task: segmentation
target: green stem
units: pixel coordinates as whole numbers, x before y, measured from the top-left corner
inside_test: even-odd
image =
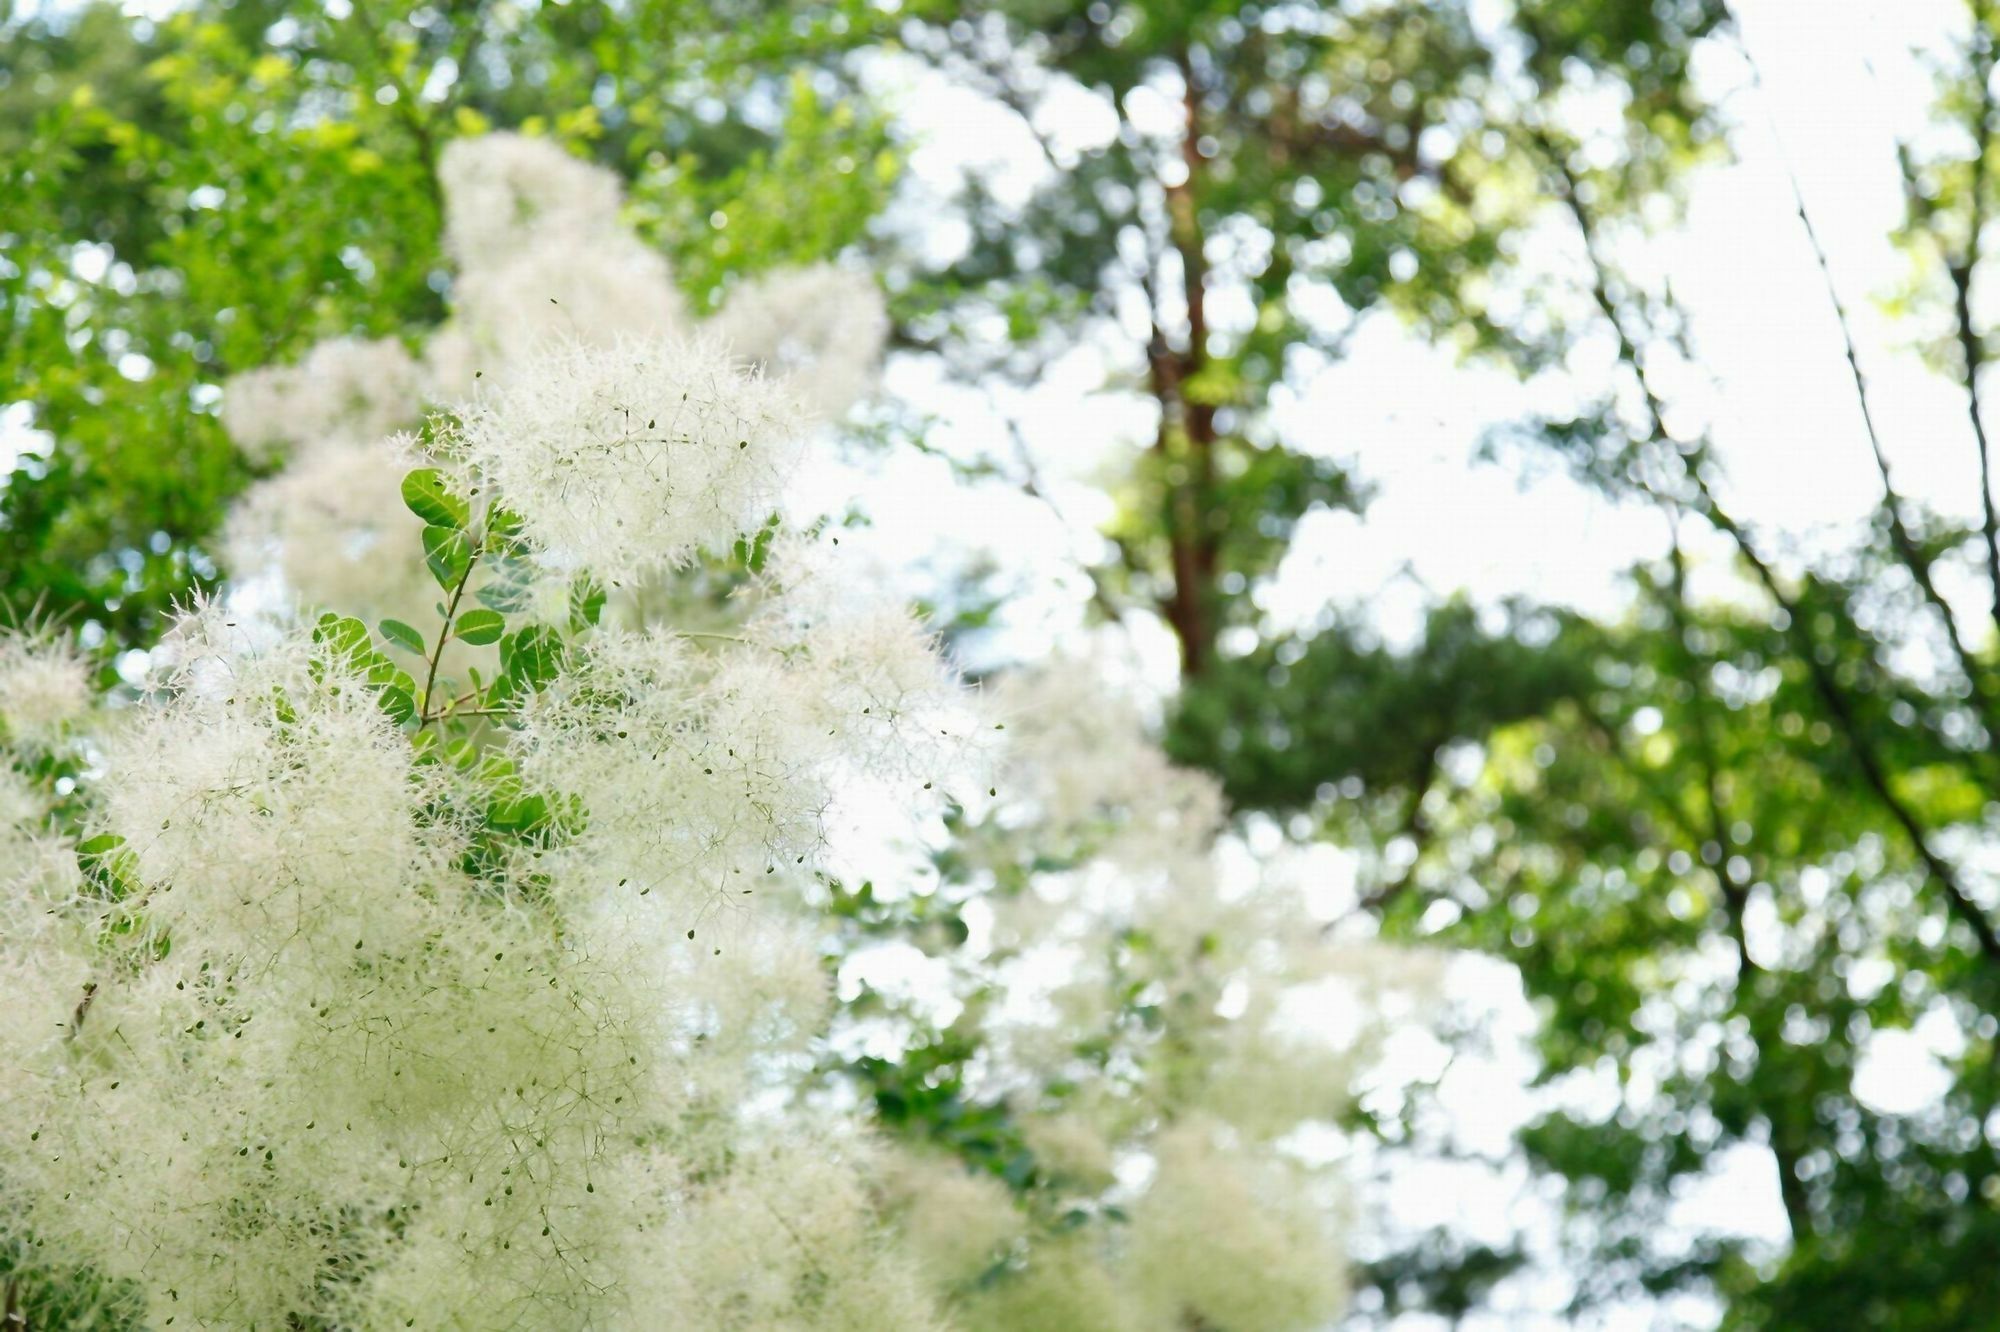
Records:
[[[431,700],[444,650],[450,640],[457,610],[479,560],[484,543],[483,536],[481,541],[474,545],[465,569],[452,588],[444,613],[444,619],[436,646],[429,655],[426,679],[423,690],[423,716],[419,729],[441,719],[449,709],[449,705],[435,714],[431,713]]]

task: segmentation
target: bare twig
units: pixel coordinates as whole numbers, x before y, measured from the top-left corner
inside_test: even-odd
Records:
[[[1795,212],[1818,270],[1842,340],[1844,354],[1871,454],[1881,484],[1883,509],[1894,548],[1944,628],[1955,659],[1970,685],[1990,743],[2000,743],[2000,711],[1996,709],[1989,672],[1974,657],[1961,633],[1956,617],[1936,586],[1932,561],[1915,540],[1905,516],[1903,498],[1893,484],[1890,464],[1871,409],[1867,378],[1862,368],[1845,303],[1840,296],[1827,253],[1808,207],[1800,179],[1783,145],[1782,136],[1766,96],[1767,118],[1790,189]],[[1967,350],[1972,423],[1978,443],[1983,477],[1988,465],[1988,452],[1978,404],[1976,350]],[[1757,89],[1764,92],[1761,69],[1747,47],[1741,49]],[[1964,306],[1965,288],[1954,271],[1954,283],[1959,285],[1962,336],[1969,333],[1970,310]],[[1993,539],[1991,485],[1985,486],[1989,544]],[[1994,563],[1996,596],[2000,598],[2000,563]],[[1989,545],[1989,555],[2000,560],[2000,550]],[[2000,616],[2000,602],[1996,602],[1996,616]]]
[[[1982,955],[1990,962],[2000,963],[2000,936],[1955,871],[1929,844],[1927,831],[1907,801],[1897,793],[1876,750],[1865,735],[1846,692],[1822,657],[1798,600],[1786,590],[1771,564],[1761,556],[1746,530],[1719,501],[1701,467],[1702,452],[1698,450],[1684,460],[1694,494],[1682,502],[1727,536],[1784,617],[1784,630],[1861,773],[1864,783],[1909,841],[1930,880],[1940,888],[1950,906],[1972,932]],[[1636,381],[1646,405],[1651,436],[1654,442],[1672,443],[1664,418],[1665,408],[1646,375],[1644,361],[1610,290],[1608,263],[1600,253],[1593,219],[1578,193],[1576,180],[1560,148],[1538,130],[1534,136],[1562,184],[1561,197],[1581,234],[1592,275],[1591,295],[1616,336],[1622,361]]]

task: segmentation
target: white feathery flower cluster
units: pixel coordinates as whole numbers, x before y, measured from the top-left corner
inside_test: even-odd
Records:
[[[1107,692],[1090,664],[1061,660],[994,689],[1007,737],[983,849],[961,853],[1027,882],[1014,901],[994,904],[987,963],[972,968],[969,988],[985,995],[983,1088],[1007,1100],[1044,1190],[1087,1221],[1059,1232],[1031,1229],[973,1286],[938,1278],[955,1318],[968,1329],[1085,1326],[1135,1332],[1201,1325],[1257,1332],[1307,1332],[1337,1319],[1346,1298],[1334,1181],[1293,1154],[1298,1129],[1335,1122],[1371,1052],[1372,1017],[1385,990],[1424,991],[1435,966],[1383,948],[1363,957],[1323,941],[1295,886],[1248,856],[1218,854],[1224,804],[1213,780],[1175,767],[1148,737],[1138,710]]]
[[[769,274],[739,286],[724,313],[700,332],[664,258],[620,220],[621,188],[615,175],[542,139],[500,132],[448,144],[440,163],[448,251],[459,267],[451,319],[431,331],[417,360],[393,340],[335,339],[315,347],[298,365],[269,367],[234,376],[225,387],[221,421],[232,437],[253,458],[285,451],[292,470],[249,489],[231,526],[228,554],[238,575],[277,571],[302,604],[402,619],[429,602],[383,565],[406,545],[376,535],[413,529],[390,479],[363,476],[391,432],[415,426],[425,402],[491,421],[491,411],[562,429],[569,413],[595,410],[592,392],[613,393],[597,424],[628,408],[660,422],[701,418],[697,438],[674,438],[671,458],[630,434],[631,449],[596,452],[581,434],[553,451],[547,435],[494,456],[543,471],[551,536],[596,535],[590,553],[616,547],[625,576],[673,565],[734,527],[744,505],[765,505],[748,520],[760,522],[812,419],[838,417],[869,386],[888,328],[880,294],[866,277],[828,266]],[[708,447],[723,435],[731,448],[755,440],[754,457],[731,459]],[[552,473],[580,460],[591,464],[578,479]]]
[[[88,663],[65,641],[46,634],[0,633],[0,738],[19,746],[45,748],[58,742],[88,711],[93,700]]]
[[[867,276],[826,263],[799,269],[780,270],[743,282],[733,290],[708,327],[735,354],[788,385],[818,418],[839,419],[870,386],[890,329],[880,288]]]
[[[73,848],[50,831],[48,795],[10,766],[0,762],[0,942],[0,1026],[31,1040],[37,1032],[47,1041],[59,1033],[89,976],[81,951],[89,926],[74,908],[82,884]],[[7,1218],[0,1207],[0,1224]]]
[[[221,414],[224,429],[249,456],[261,459],[283,450],[301,451],[341,442],[368,442],[412,422],[422,402],[419,366],[396,339],[365,340],[338,338],[318,343],[297,365],[263,367],[231,377],[225,386]]]
[[[1006,1258],[1028,1223],[1007,1186],[991,1173],[971,1171],[962,1161],[907,1151],[890,1159],[877,1171],[878,1187],[885,1196],[888,1212],[930,1281],[947,1289],[973,1282]]]
[[[1108,1266],[1097,1235],[1082,1231],[1071,1235],[1038,1237],[1026,1262],[960,1301],[953,1309],[957,1326],[967,1332],[1027,1332],[1031,1329],[1090,1329],[1094,1332],[1174,1332],[1188,1324],[1150,1325],[1143,1321],[1136,1295],[1122,1284],[1129,1278]]]
[[[420,623],[438,592],[418,557],[422,524],[401,501],[400,479],[421,457],[414,438],[393,436],[368,441],[329,444],[298,457],[285,471],[252,487],[231,510],[224,527],[222,550],[229,567],[243,573],[271,567],[302,606],[330,607],[374,618],[388,616]]]
[[[539,698],[524,717],[518,748],[523,771],[552,789],[575,792],[594,813],[590,826],[556,861],[583,863],[687,923],[754,894],[819,853],[829,810],[864,789],[885,788],[906,807],[918,808],[978,779],[982,722],[929,641],[900,608],[881,608],[860,597],[831,606],[787,585],[783,569],[806,562],[804,548],[789,544],[774,556],[768,607],[727,636],[689,635],[660,628],[604,632],[581,649],[573,669]]]
[[[1225,1131],[1197,1120],[1167,1129],[1152,1146],[1157,1173],[1133,1208],[1127,1260],[1131,1289],[1147,1314],[1142,1325],[1307,1331],[1327,1325],[1346,1300],[1346,1284],[1330,1207],[1315,1196],[1312,1174],[1282,1157],[1229,1148]]]
[[[801,456],[801,421],[781,386],[743,372],[709,344],[621,340],[606,348],[572,341],[551,344],[465,414],[454,441],[464,461],[501,492],[521,515],[528,536],[558,567],[585,572],[614,585],[684,563],[701,551],[722,551],[769,516]]]
[[[747,626],[762,641],[784,655],[809,660],[827,683],[811,723],[842,734],[851,782],[859,772],[897,779],[905,794],[937,783],[952,786],[955,799],[988,780],[995,757],[989,707],[970,703],[930,630],[905,605],[883,594],[884,572],[861,558],[797,536],[784,536],[774,542],[762,582],[763,605]]]
[[[146,702],[92,746],[87,826],[58,834],[49,792],[23,778],[81,726],[92,701],[82,660],[50,642],[0,637],[0,1131],[0,1233],[32,1234],[49,1261],[130,1283],[149,1323],[209,1327],[860,1329],[1306,1332],[1338,1316],[1344,1295],[1326,1180],[1287,1151],[1296,1129],[1332,1117],[1367,1050],[1366,1011],[1424,967],[1329,949],[1275,879],[1233,882],[1215,848],[1227,824],[1219,787],[1168,762],[1133,709],[1075,661],[1002,683],[996,715],[971,700],[922,625],[822,542],[765,530],[799,461],[810,415],[838,416],[867,382],[887,325],[872,284],[831,266],[746,282],[697,339],[665,264],[619,222],[616,179],[544,142],[500,134],[450,147],[441,166],[456,309],[415,364],[396,343],[337,342],[229,384],[224,422],[247,450],[289,447],[288,468],[246,494],[225,536],[235,566],[278,570],[300,603],[436,626],[435,603],[485,665],[543,634],[545,673],[421,687],[340,628],[238,623],[227,604],[197,607],[158,650]],[[963,1073],[1017,1147],[978,1169],[896,1141],[818,1081],[848,1039],[834,997],[855,921],[817,913],[842,871],[828,839],[862,807],[903,851],[950,831],[961,877],[1018,886],[938,973],[979,1046]],[[743,541],[750,574],[728,599],[683,566]],[[433,460],[404,437],[424,398],[458,405]],[[612,621],[572,620],[576,595],[624,584]],[[403,472],[433,462],[450,472],[443,491],[404,503]],[[680,589],[669,623],[634,588]],[[1328,1009],[1354,1017],[1347,1040],[1324,1030]],[[964,884],[897,885],[907,902]]]
[[[456,141],[447,147],[439,167],[446,202],[446,245],[461,270],[454,289],[454,318],[433,337],[426,359],[431,395],[441,403],[475,400],[486,382],[500,382],[516,367],[532,364],[551,341],[607,346],[622,339],[656,341],[688,335],[690,315],[664,258],[641,241],[619,218],[623,190],[613,172],[575,158],[550,141],[503,133]]]
[[[640,1308],[677,1314],[646,1325],[693,1326],[715,1332],[876,1332],[885,1328],[944,1332],[947,1326],[914,1266],[895,1247],[871,1206],[865,1183],[868,1162],[856,1143],[804,1134],[739,1150],[728,1171],[689,1179],[652,1237],[654,1260],[642,1277]]]
[[[1096,667],[1085,661],[1058,659],[1035,670],[1004,677],[994,691],[993,707],[1008,728],[1010,760],[1004,778],[1009,793],[1027,806],[1026,815],[1055,849],[1088,845],[1096,855],[1131,868],[1156,868],[1204,856],[1225,823],[1225,803],[1220,787],[1213,777],[1174,765],[1147,736],[1144,721],[1132,700],[1108,692]]]
[[[447,348],[433,365],[436,395],[446,401],[477,397],[477,371],[498,383],[513,366],[531,369],[549,343],[562,342],[608,345],[621,339],[660,340],[687,335],[689,316],[664,259],[627,232],[613,231],[602,236],[566,238],[537,244],[496,267],[466,269],[454,289],[455,317],[449,329],[464,340],[463,348]]]
[[[12,767],[0,767],[0,836],[7,839],[2,845],[9,854],[0,863],[18,863],[24,839],[47,815],[47,803],[40,792]]]
[[[246,1328],[314,1318],[357,1329],[642,1326],[923,1329],[941,1326],[915,1258],[874,1214],[859,1139],[843,1145],[788,1113],[753,1112],[747,1093],[791,1068],[824,1024],[830,984],[812,935],[786,918],[788,876],[766,875],[763,853],[811,849],[837,742],[819,733],[844,683],[760,644],[713,651],[664,635],[604,635],[488,757],[577,803],[569,842],[481,861],[480,766],[429,760],[382,710],[351,657],[299,629],[272,638],[211,605],[186,619],[160,654],[154,705],[106,742],[97,851],[129,887],[114,911],[133,928],[104,932],[105,903],[68,884],[10,885],[0,975],[9,994],[0,1057],[12,1071],[0,1160],[14,1217],[62,1260],[137,1284],[152,1322]],[[767,896],[732,927],[690,929],[688,885],[734,884],[737,859]],[[684,859],[649,898],[626,857],[665,836]],[[679,826],[645,827],[632,806]]]
[[[489,268],[529,249],[548,236],[585,238],[616,227],[621,198],[615,175],[575,157],[547,139],[508,133],[496,133],[449,142],[441,154],[438,172],[445,203],[445,241],[448,252],[466,270]]]

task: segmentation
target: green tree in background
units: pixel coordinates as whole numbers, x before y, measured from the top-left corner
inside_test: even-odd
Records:
[[[1593,314],[1536,341],[1530,370],[1609,330],[1618,348],[1617,379],[1574,416],[1501,432],[1507,454],[1539,467],[1554,459],[1616,499],[1658,506],[1675,532],[1669,557],[1633,573],[1630,619],[1603,627],[1521,610],[1496,632],[1444,607],[1415,651],[1386,652],[1342,625],[1260,646],[1184,697],[1178,750],[1216,764],[1245,805],[1320,814],[1329,833],[1392,850],[1364,901],[1392,932],[1468,942],[1513,961],[1540,1013],[1541,1081],[1552,1089],[1609,1088],[1609,1107],[1552,1111],[1526,1135],[1531,1158],[1567,1182],[1583,1302],[1689,1287],[1722,1293],[1729,1326],[1951,1328],[1983,1325],[1995,1296],[1990,1264],[2000,1180],[1989,1135],[2000,942],[1983,848],[1993,834],[1996,749],[1993,499],[1970,528],[1925,511],[1898,490],[1832,274],[1828,286],[1861,412],[1854,448],[1870,451],[1882,488],[1876,521],[1849,550],[1803,563],[1734,512],[1709,439],[1671,430],[1673,370],[1701,357],[1669,289],[1636,275],[1652,232],[1639,211],[1661,188],[1650,153],[1609,157],[1545,119],[1526,138],[1584,278],[1566,285]],[[1941,151],[1906,151],[1913,312],[1939,331],[1931,358],[1961,386],[1981,478],[1991,475],[1979,390],[1988,339],[1973,300],[1991,208],[1993,15],[1970,5],[1959,62],[1941,72]],[[1679,1235],[1668,1214],[1685,1185],[1740,1145],[1770,1151],[1792,1239],[1782,1257]],[[1923,1022],[1958,1033],[1947,1093],[1918,1114],[1883,1113],[1856,1094],[1855,1073],[1871,1035]],[[1690,594],[1688,544],[1700,537],[1729,549],[1738,589],[1725,602]],[[1376,698],[1400,703],[1388,728],[1337,720]],[[1468,743],[1482,760],[1466,779],[1438,761]],[[1802,199],[1800,241],[1827,268]],[[1412,685],[1442,683],[1427,705]]]
[[[1689,59],[1727,18],[1720,3],[1649,4],[1543,0],[1496,13],[1462,5],[1023,4],[986,7],[906,40],[941,68],[1014,109],[1035,133],[1050,171],[1024,208],[1008,208],[976,177],[963,204],[973,242],[907,324],[915,344],[939,348],[970,379],[1002,374],[1030,383],[1077,345],[1104,347],[1115,381],[1149,401],[1157,432],[1122,489],[1103,564],[1091,570],[1094,608],[1108,618],[1158,615],[1178,643],[1182,685],[1171,742],[1176,757],[1216,769],[1240,810],[1310,816],[1329,837],[1424,847],[1459,834],[1432,808],[1449,750],[1544,716],[1591,688],[1611,645],[1603,630],[1523,604],[1500,626],[1463,604],[1440,605],[1414,653],[1381,647],[1363,618],[1333,618],[1311,635],[1272,632],[1258,603],[1307,512],[1365,504],[1367,480],[1277,429],[1273,405],[1340,357],[1370,316],[1398,315],[1433,340],[1532,370],[1557,362],[1599,313],[1587,297],[1570,308],[1536,299],[1542,275],[1523,270],[1523,240],[1561,198],[1575,101],[1607,93],[1619,110],[1615,128],[1598,131],[1596,179],[1571,183],[1606,216],[1624,218],[1674,194],[1687,169],[1721,149],[1719,126],[1691,89]],[[1514,1259],[1449,1241],[1382,1257],[1382,1301],[1463,1311]],[[1422,914],[1408,864],[1367,888],[1365,903],[1402,931]],[[1111,129],[1080,146],[1052,110],[1081,89],[1105,109]],[[1026,448],[993,464],[1035,495],[1044,490]],[[1004,350],[964,333],[998,314],[1012,335]]]
[[[1276,569],[1299,517],[1316,508],[1360,503],[1358,479],[1275,430],[1272,397],[1338,359],[1362,320],[1378,308],[1398,311],[1432,336],[1466,348],[1504,349],[1529,361],[1547,350],[1492,316],[1493,278],[1540,205],[1541,127],[1568,93],[1607,85],[1621,91],[1639,152],[1630,165],[1663,186],[1711,132],[1685,81],[1688,49],[1721,18],[1719,5],[1537,0],[1496,27],[1469,4],[1306,5],[1043,3],[987,6],[907,38],[912,48],[1018,112],[1039,140],[1051,172],[1024,208],[1001,207],[976,179],[964,209],[974,235],[968,253],[937,281],[938,314],[911,321],[920,341],[963,355],[968,373],[1009,372],[1029,382],[1081,339],[1115,348],[1115,372],[1152,400],[1158,432],[1110,531],[1117,557],[1098,573],[1104,606],[1156,609],[1174,632],[1188,680],[1211,674],[1222,634],[1258,623],[1252,590]],[[1088,92],[1115,123],[1102,142],[1080,147],[1050,129],[1057,94]],[[1014,336],[1003,357],[951,335],[954,328],[997,312]]]
[[[1736,1326],[1960,1327],[1990,1310],[1995,1163],[1982,1123],[1991,1110],[1997,906],[1980,865],[1995,779],[1995,622],[1941,591],[1977,576],[2000,604],[1992,499],[1970,529],[1925,512],[1900,493],[1871,421],[1854,447],[1872,449],[1884,488],[1878,523],[1846,554],[1802,566],[1732,511],[1708,440],[1669,432],[1668,369],[1700,358],[1670,291],[1638,265],[1685,173],[1722,148],[1721,128],[1690,93],[1688,62],[1700,41],[1734,42],[1721,4],[1521,4],[1496,28],[1443,5],[1306,12],[1289,6],[1003,6],[933,35],[932,55],[1038,124],[1050,89],[1079,84],[1119,111],[1116,137],[1092,149],[1045,137],[1051,180],[1017,216],[974,190],[975,245],[946,283],[955,310],[1006,314],[1017,345],[967,367],[1032,377],[1080,338],[1130,349],[1118,369],[1157,406],[1158,438],[1130,482],[1094,602],[1105,615],[1158,612],[1181,646],[1174,753],[1220,771],[1238,808],[1307,818],[1320,835],[1380,851],[1361,904],[1392,933],[1470,943],[1513,961],[1541,1012],[1542,1082],[1553,1091],[1604,1078],[1619,1090],[1616,1113],[1551,1113],[1528,1134],[1530,1155],[1567,1185],[1582,1304],[1686,1287],[1721,1292]],[[1266,633],[1254,599],[1307,508],[1357,501],[1367,484],[1276,437],[1271,395],[1337,356],[1358,319],[1376,307],[1399,311],[1432,336],[1536,373],[1611,333],[1618,363],[1575,415],[1495,431],[1497,451],[1532,468],[1557,462],[1617,499],[1658,506],[1678,533],[1668,560],[1633,572],[1630,619],[1606,626],[1521,604],[1502,616],[1441,604],[1414,649],[1384,647],[1364,619],[1334,613],[1313,633]],[[1991,476],[1979,391],[1989,343],[1975,297],[1992,203],[1993,15],[1973,5],[1960,61],[1941,72],[1940,148],[1907,150],[1911,308],[1937,330],[1932,360],[1962,384],[1982,478]],[[1684,1184],[1740,1145],[1771,1152],[1793,1240],[1784,1256],[1681,1237],[1666,1214]],[[1919,1116],[1883,1114],[1855,1095],[1854,1072],[1871,1034],[1928,1018],[1964,1034],[1950,1093]],[[1444,1272],[1409,1253],[1383,1262],[1384,1281],[1463,1309],[1467,1281],[1491,1279],[1491,1255],[1446,1244]],[[1731,547],[1743,592],[1726,604],[1690,594],[1684,541],[1704,530]],[[1513,241],[1532,225],[1564,235],[1573,266],[1535,273]],[[1609,92],[1623,114],[1615,129],[1570,114],[1586,91]],[[1502,300],[1509,283],[1533,284],[1534,303]]]

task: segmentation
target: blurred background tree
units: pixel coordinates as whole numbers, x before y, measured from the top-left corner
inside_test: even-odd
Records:
[[[1609,1086],[1610,1108],[1546,1113],[1523,1142],[1575,1214],[1576,1309],[1690,1288],[1721,1295],[1730,1326],[1968,1327],[1988,1316],[1998,1176],[1985,1121],[1992,1109],[1997,903],[1980,854],[1992,835],[1999,566],[1990,489],[1974,528],[1928,513],[1896,489],[1839,293],[1827,284],[1882,489],[1878,521],[1857,545],[1808,562],[1789,558],[1728,508],[1713,447],[1674,394],[1705,367],[1653,244],[1674,226],[1688,173],[1727,154],[1727,123],[1701,103],[1689,70],[1702,43],[1742,51],[1724,4],[1548,2],[1492,19],[1455,6],[1027,5],[984,8],[912,44],[1023,116],[1055,169],[1022,209],[968,192],[975,243],[941,283],[943,312],[1003,313],[1014,340],[1004,353],[918,320],[970,375],[1038,376],[1082,338],[1125,348],[1113,372],[1153,401],[1158,437],[1124,485],[1094,586],[1100,615],[1158,617],[1174,634],[1181,668],[1169,739],[1176,756],[1217,770],[1242,814],[1274,814],[1296,835],[1372,849],[1356,912],[1393,936],[1461,942],[1508,959],[1538,1009],[1542,1086]],[[1491,452],[1534,473],[1557,465],[1616,500],[1658,507],[1676,532],[1668,557],[1632,571],[1629,616],[1599,625],[1553,608],[1437,603],[1414,646],[1387,646],[1366,617],[1330,611],[1310,632],[1276,627],[1260,600],[1308,509],[1366,502],[1367,480],[1279,437],[1272,402],[1327,364],[1376,309],[1399,313],[1424,335],[1529,375],[1617,351],[1572,413],[1494,427]],[[1988,337],[1975,295],[1991,198],[1993,15],[1976,3],[1963,16],[1961,56],[1941,70],[1936,135],[1903,154],[1914,278],[1904,307],[1936,330],[1933,362],[1961,382],[1983,481],[1991,472],[1978,394]],[[1726,1154],[1744,1145],[1772,1154],[1792,1242],[1782,1260],[1743,1242],[1690,1242],[1668,1210]],[[1941,1019],[1964,1037],[1947,1094],[1920,1114],[1882,1113],[1855,1094],[1854,1075],[1870,1035]],[[1426,1239],[1380,1262],[1383,1305],[1456,1313],[1495,1275],[1491,1249]],[[1117,112],[1115,131],[1081,147],[1049,132],[1054,104],[1080,87]],[[1683,533],[1730,551],[1727,589],[1691,594]],[[1801,197],[1799,241],[1828,269]],[[1525,239],[1561,236],[1561,264]]]

